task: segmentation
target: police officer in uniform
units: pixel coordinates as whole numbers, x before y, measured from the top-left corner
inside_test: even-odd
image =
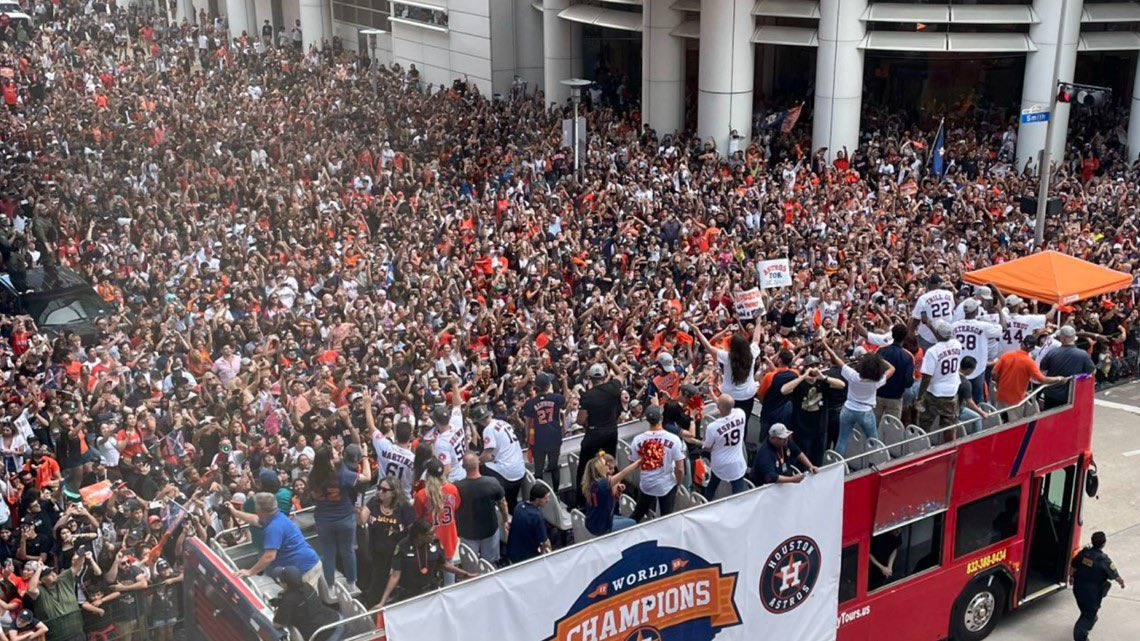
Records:
[[[1097,615],[1103,599],[1108,593],[1111,580],[1115,580],[1123,590],[1125,584],[1111,560],[1103,551],[1106,541],[1105,532],[1099,531],[1092,535],[1091,545],[1082,549],[1074,558],[1071,571],[1074,595],[1081,614],[1074,627],[1074,641],[1086,641],[1090,632],[1097,621]]]

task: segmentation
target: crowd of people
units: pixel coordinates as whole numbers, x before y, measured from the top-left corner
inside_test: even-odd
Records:
[[[0,33],[0,80],[6,109],[0,122],[0,253],[12,281],[33,270],[69,267],[88,277],[112,313],[97,320],[96,335],[51,334],[17,313],[0,317],[2,389],[0,508],[0,622],[12,639],[161,638],[172,633],[184,536],[251,542],[264,552],[243,574],[273,573],[287,587],[286,612],[319,605],[338,568],[369,606],[413,595],[469,573],[456,565],[460,539],[493,565],[522,560],[552,548],[540,510],[560,498],[583,509],[594,535],[633,523],[614,514],[615,498],[635,476],[640,490],[633,520],[672,510],[678,482],[703,488],[797,481],[859,430],[872,437],[884,413],[930,428],[967,420],[967,431],[980,429],[984,401],[1015,413],[1030,380],[1050,385],[1093,370],[1101,382],[1133,374],[1140,354],[1133,289],[1053,310],[988,287],[963,286],[962,272],[1033,252],[1033,221],[1018,204],[1036,186],[1030,170],[1013,165],[1007,121],[949,115],[945,176],[929,170],[932,125],[868,111],[858,149],[810,151],[808,132],[762,132],[731,154],[689,134],[644,129],[635,111],[585,104],[591,134],[580,177],[559,135],[566,105],[550,107],[539,93],[495,101],[461,78],[449,87],[424,87],[414,68],[374,64],[333,47],[308,51],[226,34],[224,21],[202,16],[167,24],[167,12],[95,2],[29,0],[35,33]],[[1130,273],[1137,268],[1137,176],[1112,129],[1090,126],[1077,116],[1071,156],[1053,168],[1062,211],[1048,220],[1046,246]],[[793,285],[768,291],[756,319],[737,315],[733,295],[758,286],[757,261],[787,257]],[[583,451],[571,487],[559,487],[561,438],[584,428]],[[630,466],[616,469],[616,425],[639,418],[651,427],[634,441]],[[313,506],[318,543],[311,549],[287,515]],[[755,406],[765,435],[754,453],[740,441]],[[546,481],[519,495],[528,462]],[[329,618],[314,614],[296,621],[306,627]],[[711,402],[716,421],[700,421]]]

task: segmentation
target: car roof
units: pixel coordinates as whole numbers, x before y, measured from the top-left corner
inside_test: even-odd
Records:
[[[81,274],[67,267],[59,267],[51,268],[37,267],[27,270],[25,277],[26,289],[36,293],[44,293],[81,287],[89,287],[93,286]],[[0,279],[7,287],[12,287],[10,274],[0,275]]]

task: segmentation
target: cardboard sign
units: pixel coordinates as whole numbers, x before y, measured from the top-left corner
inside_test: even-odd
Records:
[[[757,266],[758,275],[763,289],[792,286],[792,279],[789,262],[787,258],[760,261]]]
[[[733,293],[733,298],[737,317],[740,319],[753,319],[764,314],[764,306],[762,294],[759,288],[753,288],[746,291]]]
[[[111,483],[108,479],[79,489],[79,493],[82,501],[85,506],[90,508],[101,505],[107,501],[112,497],[113,491]]]

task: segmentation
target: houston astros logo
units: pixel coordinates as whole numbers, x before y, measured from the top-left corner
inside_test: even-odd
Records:
[[[805,536],[794,536],[781,543],[769,556],[762,569],[759,585],[760,598],[763,605],[768,611],[778,614],[795,609],[809,597],[819,577],[821,562],[821,554],[815,541]]]
[[[687,550],[658,546],[656,541],[647,541],[624,550],[621,558],[589,583],[565,615],[554,623],[554,634],[545,641],[712,641],[723,628],[740,625],[741,620],[735,601],[737,573],[722,573],[720,565],[711,563]]]

